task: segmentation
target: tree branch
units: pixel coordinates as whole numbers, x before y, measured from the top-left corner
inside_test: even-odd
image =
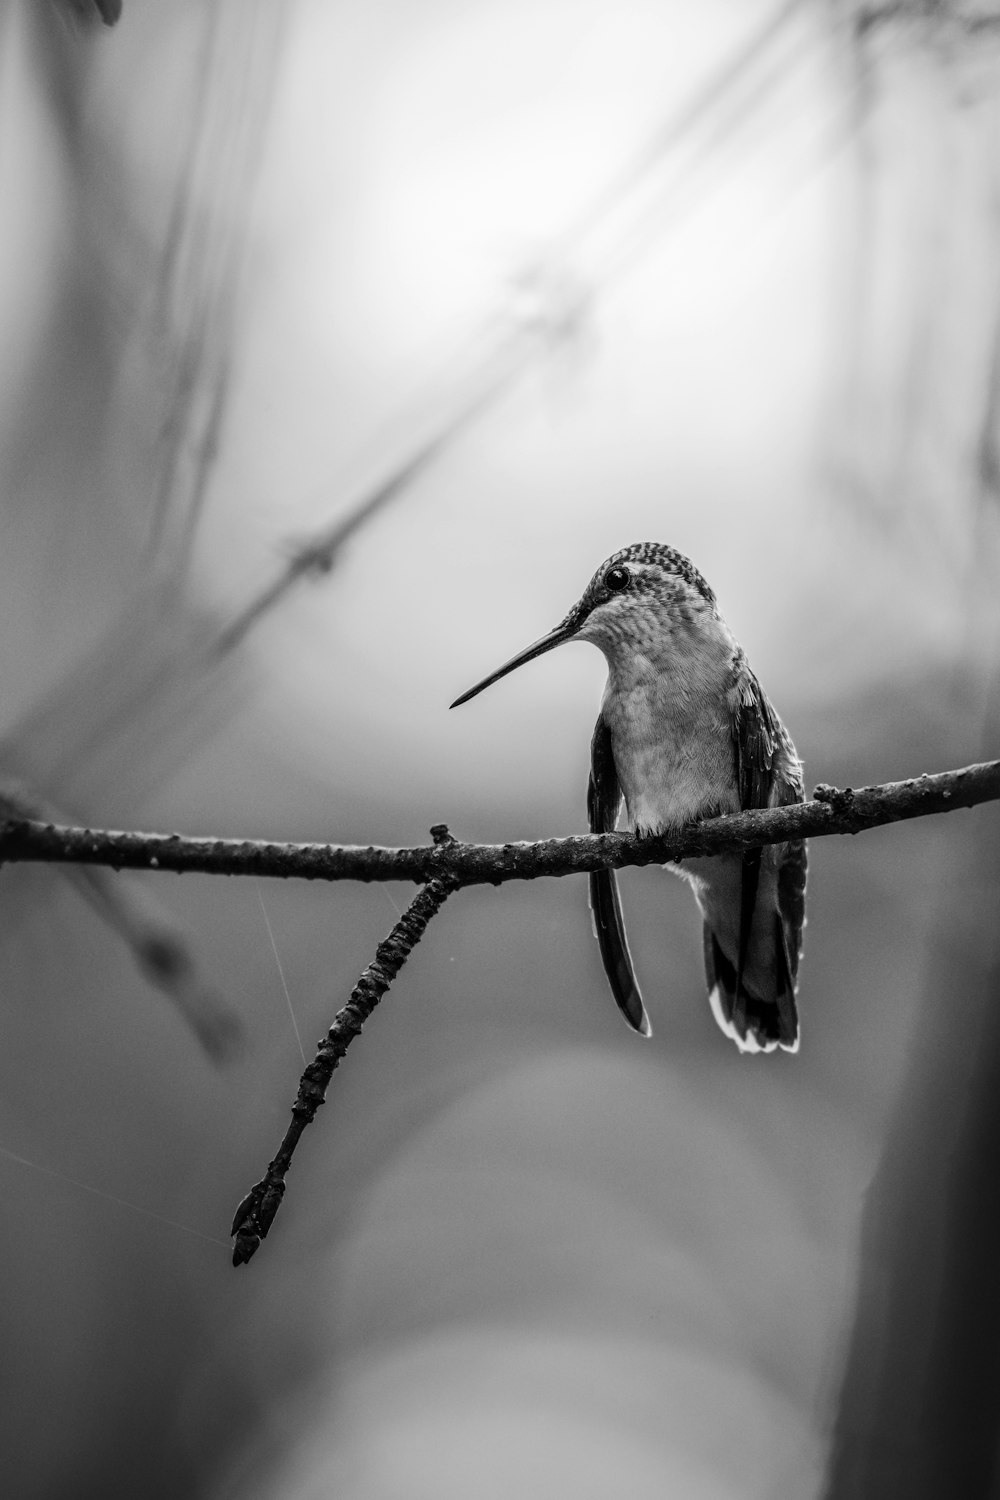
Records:
[[[234,1267],[248,1262],[267,1235],[283,1197],[286,1177],[298,1141],[322,1104],[333,1073],[353,1041],[422,936],[427,925],[456,886],[448,876],[430,881],[418,894],[384,941],[378,945],[375,960],[363,971],[347,1004],[338,1012],[326,1037],[320,1042],[315,1059],[304,1071],[292,1112],[292,1118],[281,1143],[263,1178],[258,1181],[238,1206],[232,1226]],[[451,839],[442,826],[435,835],[443,841]]]
[[[786,807],[751,811],[700,821],[672,835],[648,837],[623,832],[502,845],[460,844],[441,823],[431,829],[433,845],[402,849],[224,840],[77,828],[19,816],[10,802],[0,808],[0,863],[41,862],[123,868],[333,880],[413,880],[424,886],[376,952],[302,1076],[288,1129],[265,1173],[238,1206],[233,1225],[235,1266],[248,1262],[268,1232],[282,1200],[287,1172],[301,1135],[322,1104],[333,1073],[448,895],[461,886],[560,876],[716,854],[790,840],[856,832],[903,820],[1000,800],[1000,760],[929,776],[854,790],[818,785],[811,801]]]
[[[599,869],[649,865],[806,838],[853,833],[907,819],[950,811],[1000,799],[1000,760],[932,775],[854,790],[818,785],[811,801],[791,806],[737,813],[692,824],[676,834],[646,837],[630,833],[591,835],[498,845],[465,844],[452,841],[410,848],[347,846],[183,837],[178,834],[123,832],[72,827],[17,817],[0,821],[0,864],[28,862],[71,863],[137,869],[316,880],[407,881],[422,883],[446,876],[459,886],[581,874]]]

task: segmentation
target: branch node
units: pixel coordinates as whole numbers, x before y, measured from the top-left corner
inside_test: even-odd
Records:
[[[847,816],[854,809],[854,790],[849,787],[841,789],[821,782],[814,790],[813,795],[814,800],[827,804],[835,816],[842,817]]]
[[[285,1189],[284,1180],[275,1174],[275,1163],[272,1163],[265,1177],[255,1184],[238,1206],[233,1222],[231,1233],[235,1240],[233,1251],[233,1266],[247,1263],[255,1253],[261,1242],[267,1235],[281,1202]]]

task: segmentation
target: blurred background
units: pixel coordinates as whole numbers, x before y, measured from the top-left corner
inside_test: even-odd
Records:
[[[455,695],[560,619],[604,555],[636,539],[669,541],[700,566],[805,757],[807,786],[897,779],[996,755],[1000,466],[1000,10],[959,0],[529,0],[103,0],[0,2],[0,682],[0,777],[6,798],[96,825],[336,842],[421,843],[438,820],[466,839],[529,839],[580,831],[603,660],[582,647],[548,656],[450,716]],[[741,1057],[714,1027],[703,989],[699,917],[687,891],[661,870],[624,873],[624,900],[655,1037],[637,1043],[607,994],[580,879],[470,890],[451,899],[356,1045],[298,1153],[273,1234],[247,1269],[230,1267],[230,1216],[278,1146],[303,1063],[412,890],[9,867],[0,874],[0,1286],[0,1452],[11,1497],[563,1497],[991,1496],[998,1494],[1000,1060],[997,811],[983,808],[813,845],[799,1056]],[[218,1051],[229,1017],[243,1022],[243,1045],[220,1066]]]

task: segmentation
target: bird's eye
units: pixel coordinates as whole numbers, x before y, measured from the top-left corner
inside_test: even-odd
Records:
[[[631,574],[629,569],[621,564],[611,568],[605,573],[603,581],[606,588],[613,593],[621,592],[628,587],[631,581]]]

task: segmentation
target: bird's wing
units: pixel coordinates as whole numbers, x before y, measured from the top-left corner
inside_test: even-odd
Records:
[[[802,774],[791,741],[754,674],[743,660],[739,665],[740,678],[739,695],[733,718],[733,737],[740,802],[743,809],[789,804],[803,800]],[[792,841],[784,848],[778,872],[778,902],[781,915],[784,956],[790,989],[794,989],[799,960],[804,913],[807,855],[804,841]],[[745,851],[742,866],[739,968],[742,972],[752,926],[759,877],[761,850]]]
[[[631,1027],[644,1036],[651,1036],[651,1028],[635,978],[622,915],[615,872],[609,868],[589,874],[590,900],[595,930],[605,971],[616,1003]],[[591,745],[592,763],[588,791],[588,816],[591,832],[609,832],[614,830],[619,814],[622,797],[612,749],[611,732],[601,715],[597,721]]]
[[[793,985],[797,977],[802,944],[802,934],[805,918],[805,898],[807,875],[807,854],[805,841],[799,840],[787,844],[786,852],[778,871],[778,901],[785,941],[785,948],[789,971]],[[802,800],[798,797],[787,800]]]
[[[780,723],[754,674],[744,661],[740,664],[739,691],[732,722],[732,729],[737,779],[741,809],[764,808],[770,804],[775,753],[781,733]],[[737,1006],[740,1000],[742,976],[749,947],[758,889],[761,860],[761,848],[745,850],[742,856],[740,926],[735,995]]]
[[[733,718],[733,736],[740,801],[742,810],[767,807],[770,801],[775,753],[782,734],[780,722],[755,676],[744,663],[740,675],[738,697]]]

